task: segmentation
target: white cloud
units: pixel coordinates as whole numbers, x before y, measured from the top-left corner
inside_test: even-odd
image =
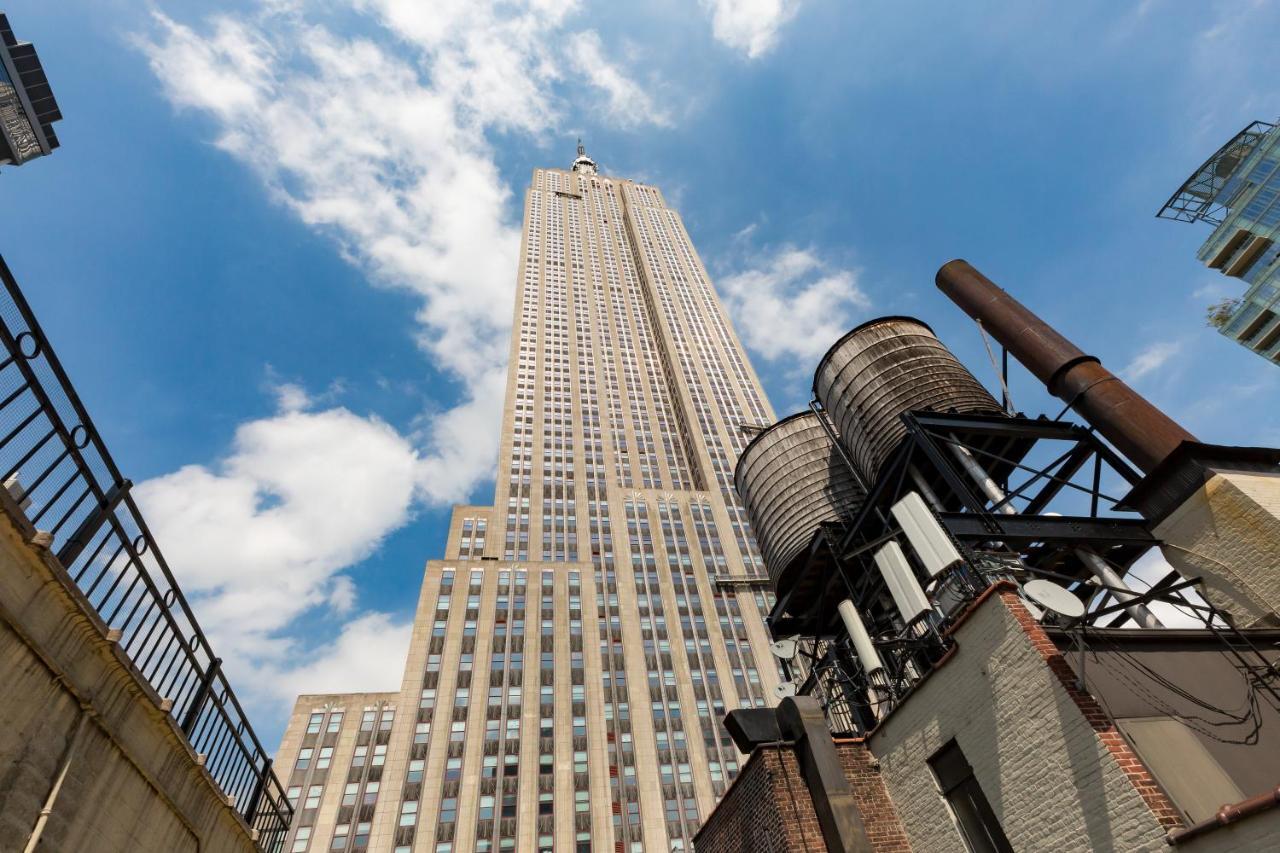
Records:
[[[318,395],[267,374],[278,414],[239,426],[230,454],[213,466],[191,465],[138,486],[138,498],[208,633],[248,691],[268,700],[321,690],[393,689],[398,685],[409,629],[385,614],[359,611],[358,564],[409,519],[416,501],[459,502],[492,473],[496,457],[520,236],[513,194],[500,176],[488,134],[515,134],[539,144],[562,122],[560,90],[573,70],[575,92],[584,78],[604,97],[606,118],[628,127],[670,121],[618,64],[607,61],[596,34],[573,29],[576,0],[508,2],[464,0],[358,0],[309,6],[293,0],[261,0],[256,12],[214,16],[196,25],[156,13],[151,31],[135,40],[173,107],[198,113],[213,122],[215,145],[246,166],[276,201],[329,239],[378,286],[407,291],[419,299],[417,342],[435,367],[458,381],[458,398],[422,414],[410,439],[378,420],[331,407],[342,383]],[[346,620],[332,644],[308,649],[298,618],[318,607]]]
[[[670,114],[660,108],[645,90],[619,70],[617,66],[606,59],[600,38],[593,30],[576,34],[569,42],[568,54],[573,67],[606,95],[606,114],[616,124],[624,128],[650,123],[668,127],[671,123]]]
[[[280,672],[302,649],[284,630],[302,613],[326,604],[339,614],[352,611],[357,597],[351,577],[338,573],[370,555],[387,535],[408,522],[422,475],[422,462],[412,445],[385,423],[338,408],[312,413],[289,411],[239,426],[230,453],[214,469],[194,464],[138,485],[134,493],[201,623],[232,672]],[[260,691],[273,679],[253,678]]]
[[[638,85],[603,57],[596,34],[565,32],[573,2],[482,3],[351,0],[356,10],[372,16],[379,26],[371,37],[349,38],[322,24],[304,21],[298,10],[267,3],[256,15],[213,18],[202,31],[158,14],[154,33],[138,42],[173,105],[199,111],[215,120],[217,146],[249,166],[274,196],[308,225],[332,237],[344,255],[383,286],[407,290],[421,298],[419,343],[436,365],[461,382],[461,408],[430,421],[424,438],[436,475],[428,484],[428,497],[441,502],[460,500],[493,471],[502,395],[480,395],[505,368],[519,241],[509,188],[502,182],[486,132],[517,132],[539,140],[560,121],[556,84],[565,76],[561,66],[587,69],[609,103],[608,116],[628,126],[668,120]],[[569,45],[566,57],[548,47]],[[468,421],[468,430],[455,429],[458,419]]]
[[[1237,286],[1233,287],[1232,282],[1221,277],[1210,280],[1192,292],[1191,297],[1197,301],[1212,302],[1239,295],[1241,289]]]
[[[766,360],[793,359],[806,368],[811,368],[830,345],[853,325],[855,311],[864,311],[870,307],[870,298],[859,288],[857,271],[832,268],[818,257],[813,250],[786,245],[774,252],[750,257],[750,268],[719,279],[719,288],[739,334],[746,346]]]
[[[330,588],[328,600],[329,605],[337,615],[347,615],[354,609],[357,598],[357,592],[355,584],[351,577],[344,575],[338,575],[333,578]]]
[[[283,412],[299,412],[310,408],[312,401],[309,395],[303,387],[295,383],[286,382],[273,386],[272,390],[276,394],[278,409]]]
[[[1182,343],[1166,341],[1150,344],[1136,355],[1121,371],[1121,375],[1127,380],[1132,382],[1140,380],[1158,371],[1182,349]]]
[[[412,627],[410,623],[397,623],[383,613],[368,613],[346,623],[334,641],[306,657],[300,664],[284,668],[266,667],[259,680],[269,685],[275,696],[284,701],[292,701],[297,695],[311,693],[367,692],[396,691],[400,688]]]
[[[767,53],[776,43],[779,30],[794,16],[799,6],[799,0],[700,0],[702,7],[711,14],[713,34],[715,38],[728,46],[743,52],[748,58],[755,59]]]

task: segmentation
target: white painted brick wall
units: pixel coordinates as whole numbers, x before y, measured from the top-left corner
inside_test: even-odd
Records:
[[[1169,544],[1164,549],[1167,560],[1187,577],[1203,577],[1212,602],[1232,614],[1240,626],[1280,624],[1280,594],[1280,475],[1217,471],[1210,481],[1153,530],[1156,536]]]
[[[1119,851],[1166,851],[1164,830],[998,596],[992,596],[957,631],[958,652],[885,721],[870,739],[871,751],[881,760],[884,779],[901,815],[914,849],[931,853],[966,853],[961,839],[926,760],[955,737],[1016,851],[1114,850]]]

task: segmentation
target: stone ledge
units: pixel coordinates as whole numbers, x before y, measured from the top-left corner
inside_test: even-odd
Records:
[[[14,655],[27,655],[47,671],[52,682],[90,715],[90,720],[126,762],[147,782],[154,794],[201,841],[201,850],[256,850],[250,826],[225,801],[223,793],[167,711],[168,700],[150,687],[119,645],[120,633],[105,625],[50,549],[51,536],[35,529],[6,490],[0,489],[0,586],[0,619],[21,642]]]

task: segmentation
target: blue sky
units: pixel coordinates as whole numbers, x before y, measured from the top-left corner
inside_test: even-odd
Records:
[[[994,380],[975,327],[933,289],[933,272],[950,257],[964,256],[1131,381],[1205,441],[1280,444],[1280,371],[1203,326],[1204,306],[1240,289],[1193,258],[1208,229],[1154,219],[1153,212],[1202,159],[1248,121],[1280,116],[1279,6],[1266,3],[847,3],[822,0],[653,0],[647,4],[382,0],[167,2],[10,0],[6,7],[18,36],[36,43],[65,115],[56,156],[0,174],[6,222],[1,246],[122,469],[136,482],[152,527],[272,744],[296,692],[395,687],[424,560],[441,555],[451,500],[489,501],[522,196],[532,167],[568,164],[578,135],[607,172],[655,182],[681,211],[781,416],[804,404],[815,360],[840,330],[876,314],[909,313],[925,318],[984,381]],[[1059,409],[1022,373],[1013,382],[1014,401],[1027,412]]]

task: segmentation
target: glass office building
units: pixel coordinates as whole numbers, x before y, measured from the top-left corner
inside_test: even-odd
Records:
[[[0,165],[19,165],[50,153],[60,145],[52,124],[62,118],[61,114],[35,49],[31,44],[17,40],[5,14],[0,13]]]
[[[1204,221],[1216,226],[1197,254],[1200,260],[1223,274],[1244,280],[1246,289],[1241,297],[1229,299],[1209,308],[1208,320],[1223,334],[1273,362],[1280,363],[1280,167],[1280,128],[1266,122],[1254,122],[1235,136],[1195,171],[1158,213],[1160,217],[1191,222]]]

